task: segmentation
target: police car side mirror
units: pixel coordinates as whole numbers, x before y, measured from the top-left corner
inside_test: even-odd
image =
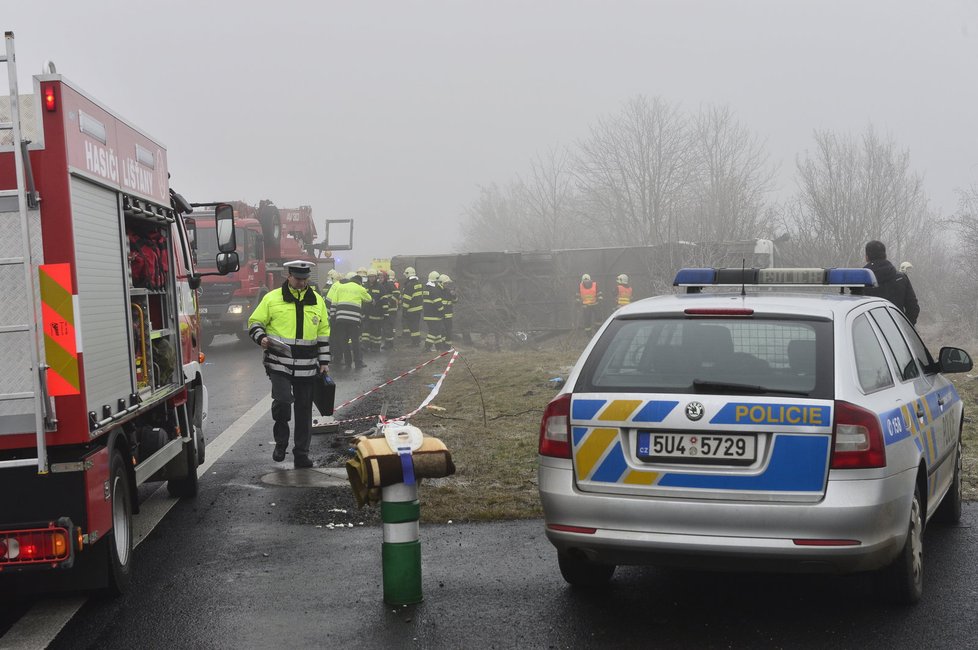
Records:
[[[942,347],[939,354],[939,359],[938,363],[940,372],[945,373],[957,373],[970,371],[973,367],[973,363],[969,354],[965,351],[961,349],[953,347]]]
[[[236,252],[220,252],[216,258],[216,267],[220,275],[225,275],[231,272],[239,270],[240,266],[238,256]]]

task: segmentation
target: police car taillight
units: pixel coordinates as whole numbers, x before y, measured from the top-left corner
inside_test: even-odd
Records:
[[[835,404],[834,425],[834,446],[831,461],[831,469],[857,469],[886,467],[886,457],[882,428],[876,414],[847,402],[837,400]]]
[[[539,449],[539,455],[561,458],[571,458],[570,433],[570,416],[571,394],[563,394],[553,399],[547,406],[543,415],[540,428]]]

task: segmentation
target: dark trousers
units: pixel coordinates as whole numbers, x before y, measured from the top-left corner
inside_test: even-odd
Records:
[[[394,329],[395,313],[387,313],[382,321],[381,330],[385,348],[391,350],[394,346]]]
[[[451,346],[452,337],[453,333],[453,321],[454,319],[452,315],[451,317],[445,317],[443,321],[443,335],[444,342],[448,344],[447,348]]]
[[[416,346],[420,344],[421,340],[421,323],[422,311],[413,311],[415,312],[404,311],[402,314],[402,335],[410,340],[410,344]]]
[[[425,342],[425,350],[434,349],[440,349],[442,343],[444,339],[443,319],[440,316],[435,318],[425,318],[425,324],[427,331]]]
[[[308,378],[291,378],[278,373],[270,372],[268,376],[271,382],[272,405],[271,411],[274,422],[273,433],[276,447],[288,448],[290,432],[289,422],[294,408],[295,418],[293,456],[308,456],[311,438],[311,427],[314,379]]]
[[[583,305],[581,313],[581,324],[585,333],[589,335],[593,333],[596,319],[597,321],[596,305]]]
[[[337,319],[334,328],[331,332],[330,341],[333,358],[348,366],[353,362],[357,367],[363,364],[360,342],[361,332],[360,324],[348,320]]]

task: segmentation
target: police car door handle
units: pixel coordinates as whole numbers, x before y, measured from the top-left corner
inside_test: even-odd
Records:
[[[943,395],[938,394],[937,401],[937,402],[939,406],[943,406],[945,402],[945,399]]]
[[[918,418],[923,418],[925,415],[922,405],[918,403],[916,406],[916,414]]]

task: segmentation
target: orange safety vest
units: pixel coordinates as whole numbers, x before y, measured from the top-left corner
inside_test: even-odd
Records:
[[[617,305],[625,305],[630,304],[632,295],[632,287],[622,285],[618,285],[618,292]]]
[[[582,282],[579,286],[580,297],[582,305],[595,305],[597,302],[597,283],[592,281],[590,290],[586,288]]]

